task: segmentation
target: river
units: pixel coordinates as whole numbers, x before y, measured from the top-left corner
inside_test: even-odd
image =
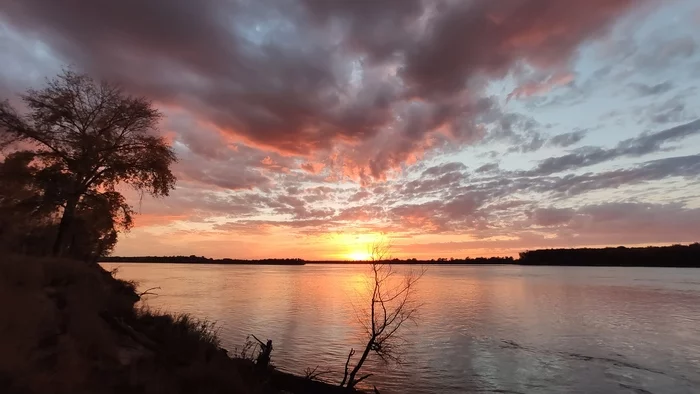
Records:
[[[700,393],[700,269],[488,266],[429,266],[416,289],[422,303],[416,323],[405,326],[402,366],[386,366],[373,359],[366,367],[374,376],[367,380],[385,393],[665,393]],[[338,382],[349,349],[362,347],[362,326],[357,322],[355,311],[369,305],[362,302],[367,265],[248,266],[129,263],[103,263],[105,269],[119,268],[117,278],[139,281],[139,289],[161,287],[145,301],[151,308],[192,314],[216,322],[223,345],[230,350],[241,347],[249,333],[274,342],[273,363],[280,369],[301,374],[308,366],[333,369],[325,378]]]

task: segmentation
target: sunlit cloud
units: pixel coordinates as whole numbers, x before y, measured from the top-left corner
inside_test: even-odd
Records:
[[[0,76],[0,97],[15,100],[13,93],[37,86],[65,65],[121,83],[130,93],[148,96],[165,115],[160,128],[180,158],[173,169],[180,182],[169,198],[154,200],[125,191],[139,213],[134,230],[119,241],[116,254],[202,254],[214,257],[297,257],[323,259],[367,259],[367,246],[380,235],[391,240],[397,257],[457,257],[506,254],[537,247],[696,242],[700,236],[691,224],[700,208],[700,96],[698,7],[692,0],[662,1],[605,0],[381,1],[183,1],[155,0],[145,9],[139,1],[70,3],[41,0],[9,1],[0,11],[0,31],[5,57]]]

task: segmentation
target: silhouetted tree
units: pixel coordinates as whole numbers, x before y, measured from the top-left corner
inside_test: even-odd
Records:
[[[33,152],[23,151],[10,154],[0,165],[0,246],[5,251],[27,254],[44,255],[51,253],[52,243],[60,222],[59,210],[64,200],[63,192],[64,182],[67,175],[55,166],[43,167],[36,165]],[[117,241],[117,231],[128,230],[132,223],[132,211],[122,195],[113,191],[88,191],[78,203],[70,239],[67,239],[66,254],[74,258],[93,261],[111,251]]]
[[[397,277],[396,272],[390,262],[390,245],[385,241],[381,241],[372,245],[370,249],[371,262],[370,285],[371,297],[369,311],[357,316],[367,335],[367,342],[355,366],[349,372],[349,365],[352,357],[356,353],[354,349],[350,350],[345,366],[343,379],[340,385],[350,388],[354,388],[359,383],[372,375],[368,374],[359,377],[357,376],[371,352],[378,356],[385,362],[393,361],[400,362],[398,346],[403,342],[398,332],[403,324],[414,319],[419,306],[414,297],[416,283],[425,272],[425,268],[415,271],[409,271],[402,277]]]
[[[20,97],[28,109],[27,114],[20,114],[7,101],[0,103],[0,147],[17,146],[19,142],[31,147],[32,160],[40,170],[50,168],[53,174],[62,179],[58,201],[60,205],[60,217],[52,250],[53,255],[63,254],[69,244],[70,234],[80,210],[87,215],[86,207],[97,208],[87,203],[87,199],[100,199],[104,212],[113,212],[116,206],[124,207],[123,201],[118,203],[115,188],[118,184],[127,184],[138,190],[156,196],[167,196],[174,186],[176,180],[169,168],[176,158],[171,148],[162,137],[154,133],[161,115],[147,99],[126,94],[119,86],[105,82],[96,82],[89,77],[67,69],[40,90],[30,90]]]
[[[37,254],[41,255],[50,253],[52,247],[47,243],[46,239],[54,240],[55,234],[56,213],[59,205],[62,176],[61,172],[52,167],[39,168],[33,165],[34,156],[33,152],[22,152],[10,153],[0,165],[0,246],[5,251]]]

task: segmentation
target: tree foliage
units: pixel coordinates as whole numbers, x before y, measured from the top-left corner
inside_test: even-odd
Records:
[[[157,197],[168,195],[173,188],[176,180],[170,169],[176,158],[170,146],[156,131],[161,115],[146,98],[128,95],[117,85],[106,82],[97,82],[85,75],[67,69],[39,90],[29,90],[20,97],[27,110],[22,114],[6,101],[0,104],[0,147],[12,151],[5,159],[0,170],[3,184],[0,188],[0,209],[5,223],[0,231],[9,232],[7,222],[17,215],[25,216],[36,229],[43,228],[42,238],[54,240],[50,253],[85,258],[96,258],[110,251],[116,241],[117,231],[130,229],[133,211],[116,187],[123,184]]]

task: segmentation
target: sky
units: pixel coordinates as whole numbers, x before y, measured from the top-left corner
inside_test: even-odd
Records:
[[[689,243],[700,239],[700,2],[689,0],[163,0],[86,1],[0,0],[0,97],[17,103],[17,93],[39,86],[66,66],[118,83],[130,94],[146,96],[165,114],[160,127],[180,159],[173,169],[179,183],[170,196],[159,200],[124,189],[139,214],[133,229],[119,239],[115,255],[199,255],[240,258],[297,257],[308,259],[356,259],[366,257],[367,245],[379,239],[390,241],[393,256],[422,258],[511,255],[534,248]]]

